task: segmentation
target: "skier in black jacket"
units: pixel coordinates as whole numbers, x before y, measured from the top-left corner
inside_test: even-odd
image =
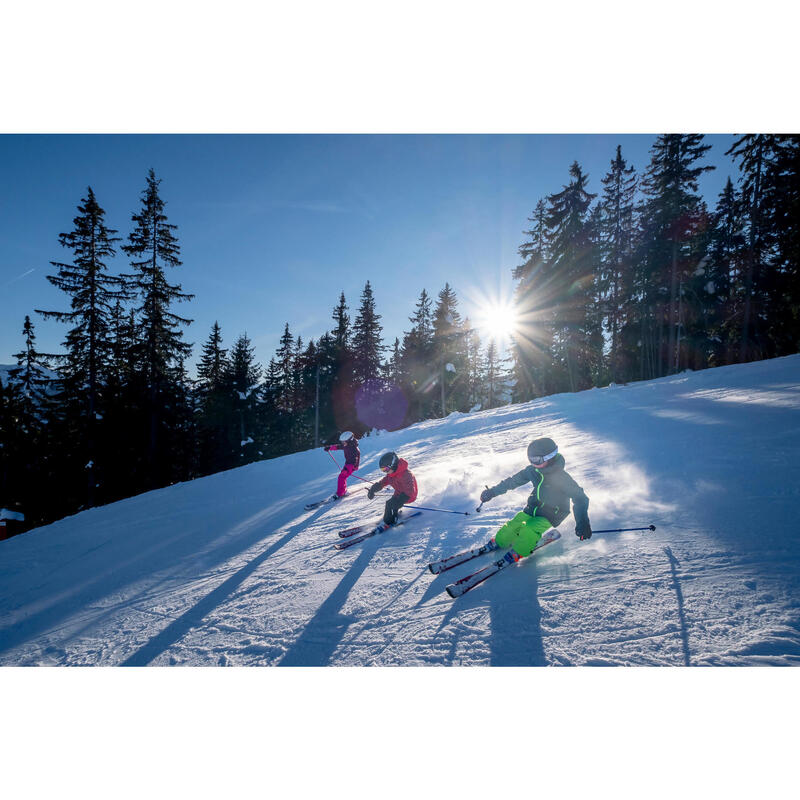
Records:
[[[589,499],[583,490],[565,470],[565,460],[558,452],[558,448],[553,440],[545,437],[534,440],[528,447],[529,466],[481,493],[480,500],[484,503],[501,494],[530,482],[534,488],[524,509],[502,526],[493,539],[498,548],[511,548],[511,558],[515,561],[530,554],[547,529],[558,526],[570,513],[570,500],[572,500],[576,526],[575,533],[582,540],[589,539],[592,533],[588,513]]]

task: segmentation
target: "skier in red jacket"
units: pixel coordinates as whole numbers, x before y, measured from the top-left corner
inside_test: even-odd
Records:
[[[369,499],[373,499],[374,495],[387,485],[391,486],[395,491],[394,495],[385,503],[384,522],[388,525],[395,524],[400,508],[407,503],[415,501],[417,494],[417,485],[413,473],[409,470],[407,461],[398,457],[396,453],[390,451],[382,455],[379,462],[380,469],[386,474],[384,478],[370,486],[368,493]]]
[[[348,431],[344,431],[340,436],[340,444],[329,445],[324,447],[324,451],[339,450],[343,450],[345,457],[345,463],[338,477],[337,485],[336,498],[338,499],[342,497],[346,494],[346,486],[347,478],[358,469],[360,458],[360,451],[358,445],[358,440],[352,432]]]

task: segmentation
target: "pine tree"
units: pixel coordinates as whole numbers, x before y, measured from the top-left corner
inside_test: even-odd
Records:
[[[408,319],[412,324],[410,331],[405,332],[401,349],[400,366],[403,387],[409,400],[408,418],[414,422],[426,418],[430,415],[431,402],[429,393],[437,378],[438,372],[433,364],[433,325],[431,300],[424,288],[417,303],[415,313]]]
[[[370,283],[367,281],[363,290],[358,314],[353,325],[353,369],[355,382],[362,386],[371,381],[379,380],[381,367],[382,353],[384,349],[381,336],[382,328],[379,322],[381,316],[376,313],[374,297]]]
[[[122,250],[132,259],[133,274],[126,277],[137,292],[139,304],[137,308],[139,360],[145,385],[149,422],[147,456],[152,486],[161,485],[171,470],[169,463],[170,429],[168,419],[173,387],[180,381],[181,363],[191,354],[191,345],[183,341],[182,328],[192,322],[170,311],[173,303],[191,300],[193,296],[183,292],[180,285],[169,284],[164,270],[181,266],[178,241],[173,232],[177,226],[168,222],[164,209],[165,204],[159,195],[160,180],[156,179],[154,171],[150,168],[142,198],[140,213],[131,215],[135,226]]]
[[[770,301],[770,338],[776,357],[800,351],[800,134],[789,134],[778,136],[778,152],[774,170],[776,190],[773,211],[775,238],[776,264],[775,280],[771,281],[769,289]]]
[[[591,368],[588,314],[592,311],[591,294],[593,258],[592,230],[587,221],[589,206],[596,195],[585,190],[589,178],[575,161],[570,168],[571,182],[561,191],[548,197],[549,206],[546,219],[549,257],[547,266],[550,273],[554,337],[553,350],[552,382],[558,390],[576,391],[591,386]]]
[[[25,341],[24,349],[15,355],[17,366],[9,370],[6,394],[5,424],[0,420],[0,457],[6,466],[0,469],[6,476],[0,482],[0,506],[24,508],[28,525],[36,525],[48,520],[53,491],[42,493],[42,486],[52,487],[57,485],[51,472],[52,461],[50,454],[60,446],[52,439],[50,424],[54,410],[50,395],[55,385],[46,357],[37,351],[35,343],[36,336],[30,317],[26,315],[22,331]]]
[[[738,351],[741,334],[742,309],[744,301],[743,292],[744,222],[742,218],[740,200],[730,177],[719,196],[712,220],[709,251],[696,272],[703,282],[702,292],[706,297],[706,324],[711,345],[708,366],[718,366],[735,362],[738,358]]]
[[[681,357],[677,346],[678,324],[679,286],[697,266],[692,257],[693,241],[704,212],[701,200],[696,194],[699,176],[715,167],[695,165],[711,146],[703,143],[703,136],[698,134],[667,134],[659,136],[651,150],[651,160],[643,179],[644,204],[642,208],[643,246],[636,256],[643,269],[640,274],[641,295],[639,316],[646,319],[647,338],[651,349],[650,367],[641,377],[657,377],[675,372],[679,368]]]
[[[485,368],[483,354],[480,339],[477,331],[473,326],[468,316],[464,321],[464,341],[468,389],[467,400],[467,410],[471,409],[478,405],[482,407],[483,403],[483,379]]]
[[[344,292],[341,292],[338,305],[334,309],[332,317],[336,324],[332,332],[336,345],[341,351],[345,351],[349,348],[350,332],[350,319],[347,313],[348,305],[347,307]]]
[[[102,414],[101,390],[107,376],[112,345],[111,330],[114,302],[128,298],[124,284],[120,278],[106,274],[106,259],[114,257],[115,230],[108,228],[104,221],[105,212],[99,205],[90,186],[86,197],[78,207],[79,215],[74,220],[75,230],[59,235],[60,245],[73,251],[73,263],[51,262],[58,270],[58,274],[46,277],[52,284],[70,296],[71,312],[38,311],[46,320],[51,318],[73,325],[65,339],[66,354],[53,357],[58,362],[63,389],[60,400],[69,418],[72,435],[64,445],[82,461],[81,467],[87,476],[86,505],[94,505],[98,480],[96,416]]]
[[[283,333],[279,341],[279,347],[276,352],[275,361],[276,373],[272,386],[277,407],[281,412],[287,415],[291,414],[295,405],[295,377],[294,370],[295,348],[295,339],[291,333],[287,322]]]
[[[505,366],[506,360],[500,355],[495,339],[490,339],[486,349],[486,353],[484,361],[483,384],[483,389],[485,401],[484,408],[494,408],[502,404],[504,397],[503,391],[506,385],[507,377]]]
[[[35,344],[35,330],[29,316],[25,315],[22,332],[26,342],[24,349],[13,356],[17,361],[17,366],[9,371],[10,382],[15,384],[20,394],[23,419],[39,422],[47,418],[50,404],[50,392],[55,381],[50,372],[50,365],[46,357],[37,351]]]
[[[260,382],[262,369],[255,359],[255,349],[245,332],[235,341],[227,364],[225,386],[230,387],[234,425],[231,438],[234,449],[238,449],[238,463],[247,463],[254,460],[258,450],[256,439],[256,418],[257,392]]]
[[[610,170],[602,180],[604,189],[601,204],[600,239],[602,264],[600,278],[605,325],[609,335],[609,350],[608,363],[610,380],[616,383],[624,372],[622,361],[623,355],[620,339],[626,313],[625,302],[633,290],[630,284],[635,232],[634,210],[637,181],[634,167],[627,164],[618,145]]]
[[[454,291],[447,282],[438,295],[438,300],[433,317],[433,353],[435,364],[439,372],[438,376],[440,401],[439,407],[441,416],[446,416],[449,408],[463,409],[466,400],[467,388],[466,361],[461,318],[457,309],[458,301]]]
[[[514,402],[522,402],[546,393],[546,383],[545,374],[549,363],[552,346],[552,304],[554,297],[547,270],[548,253],[547,244],[546,205],[544,199],[539,199],[530,221],[534,223],[532,228],[523,233],[530,238],[517,249],[523,262],[512,270],[513,278],[518,281],[514,293],[514,305],[517,317],[517,329],[511,345],[513,364],[514,385],[512,395]]]

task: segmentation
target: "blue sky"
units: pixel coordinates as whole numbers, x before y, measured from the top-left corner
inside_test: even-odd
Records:
[[[423,287],[434,297],[448,281],[459,296],[461,314],[475,316],[484,299],[510,292],[518,248],[537,200],[567,184],[569,165],[576,159],[590,176],[589,190],[598,192],[618,142],[626,159],[642,172],[656,135],[172,135],[0,135],[0,363],[13,363],[12,354],[22,349],[21,329],[26,313],[33,317],[40,351],[59,352],[68,326],[36,316],[32,309],[67,310],[68,297],[47,282],[51,260],[68,260],[69,252],[58,245],[58,233],[70,231],[78,204],[91,184],[111,226],[127,237],[149,167],[155,168],[170,221],[177,225],[183,265],[168,276],[196,298],[175,311],[194,320],[185,337],[194,344],[193,363],[215,320],[220,322],[226,347],[246,331],[263,366],[273,355],[285,322],[307,342],[330,328],[332,310],[343,290],[354,319],[365,280],[371,280],[387,346],[409,328],[408,318]],[[702,177],[701,191],[711,207],[728,176],[738,175],[725,151],[734,137],[713,134],[707,161],[718,168]],[[120,251],[110,266],[112,272],[128,271],[127,259]]]

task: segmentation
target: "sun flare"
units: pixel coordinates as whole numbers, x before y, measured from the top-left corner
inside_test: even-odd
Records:
[[[483,337],[488,339],[492,339],[499,343],[504,344],[517,332],[517,316],[513,304],[505,302],[491,302],[483,307],[479,313],[478,326]]]

